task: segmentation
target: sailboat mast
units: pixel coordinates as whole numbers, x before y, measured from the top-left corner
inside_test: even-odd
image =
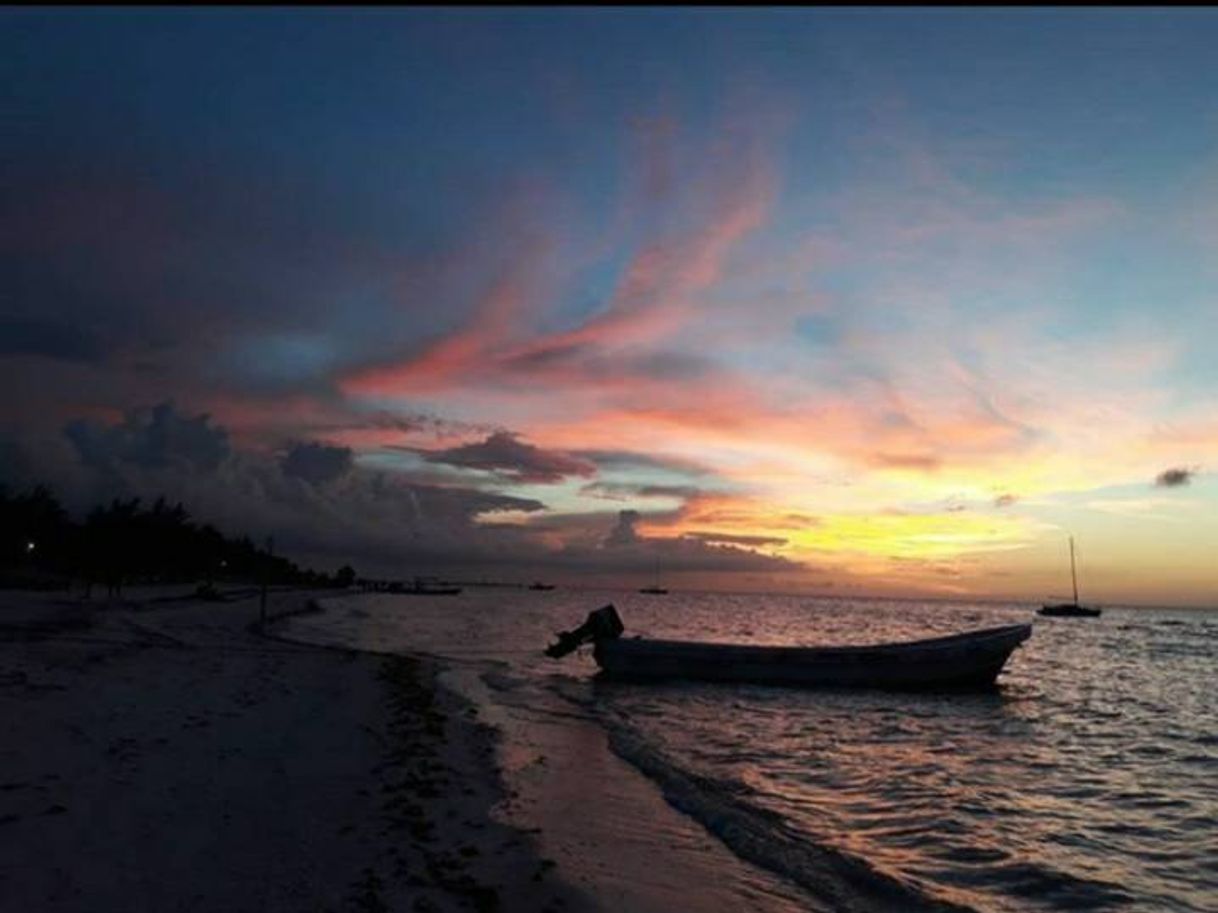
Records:
[[[1074,604],[1078,606],[1078,592],[1076,575],[1074,541],[1072,535],[1069,539],[1071,560],[1072,582],[1073,588]]]

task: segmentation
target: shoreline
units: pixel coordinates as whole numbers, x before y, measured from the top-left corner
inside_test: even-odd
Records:
[[[578,913],[593,906],[540,855],[533,836],[498,821],[493,811],[507,789],[495,760],[495,734],[463,699],[439,682],[443,667],[428,657],[387,655],[307,645],[275,635],[275,621],[309,609],[314,591],[272,592],[268,606],[272,629],[265,637],[248,630],[259,614],[257,597],[217,603],[186,599],[85,603],[8,590],[0,595],[0,727],[0,832],[11,849],[0,869],[2,891],[15,908],[70,912],[101,909],[223,911],[529,910]]]
[[[532,691],[526,699],[509,683],[516,677],[508,665],[494,670],[467,655],[449,655],[445,646],[424,639],[420,645],[435,652],[415,652],[438,669],[440,687],[479,710],[480,719],[492,726],[500,773],[509,795],[492,810],[495,817],[513,828],[532,835],[539,852],[556,861],[559,877],[588,897],[596,910],[635,913],[714,913],[726,909],[748,909],[764,913],[808,913],[829,908],[780,875],[744,860],[694,817],[677,808],[661,786],[613,749],[609,732],[593,718],[564,701],[555,702]],[[279,633],[295,642],[329,643],[331,649],[345,649],[344,641],[360,648],[377,643],[375,638],[357,637],[351,628],[334,629],[303,618],[298,629]],[[358,604],[364,595],[324,599],[320,610],[358,619],[365,616]],[[412,596],[411,610],[425,612],[429,605]],[[434,607],[447,616],[452,605],[436,601]]]
[[[535,834],[539,850],[556,860],[563,878],[595,899],[597,910],[637,913],[718,913],[723,910],[746,909],[759,913],[829,913],[829,908],[779,876],[740,857],[694,817],[675,807],[662,787],[612,748],[611,734],[595,722],[569,712],[541,713],[499,703],[492,695],[494,687],[469,670],[451,666],[441,681],[481,708],[497,729],[503,771],[514,795],[502,808],[510,824]]]

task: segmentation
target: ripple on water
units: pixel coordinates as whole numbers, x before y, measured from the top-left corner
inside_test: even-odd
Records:
[[[1218,695],[1212,684],[1218,657],[1218,617],[1211,614],[1110,609],[1099,619],[1078,624],[1036,623],[1033,636],[1013,657],[993,695],[948,697],[727,686],[622,687],[576,686],[591,670],[587,663],[566,665],[567,677],[546,678],[621,737],[640,765],[676,802],[747,859],[786,872],[801,885],[824,876],[847,891],[894,891],[919,910],[943,901],[997,913],[1127,909],[1150,913],[1213,913],[1218,907],[1218,776]],[[517,676],[551,675],[556,667],[525,659],[596,605],[616,602],[631,633],[659,637],[797,644],[903,640],[1031,619],[1033,607],[671,593],[661,604],[620,593],[586,593],[540,601],[524,595],[493,593],[439,606],[432,617],[419,601],[404,610],[369,611],[360,636],[392,641],[442,654],[478,644],[498,647]],[[468,621],[454,609],[469,605]]]
[[[709,699],[690,717],[682,700],[670,692],[662,699],[680,722],[667,738],[667,747],[680,757],[685,738],[698,740],[698,764],[737,763],[719,731],[731,731],[742,716],[749,719],[751,777],[756,801],[787,810],[794,827],[865,857],[886,871],[905,872],[929,892],[985,910],[1129,909],[1199,911],[1197,889],[1218,890],[1218,884],[1197,864],[1185,875],[1155,870],[1145,850],[1172,856],[1171,843],[1209,824],[1204,803],[1218,804],[1215,783],[1196,785],[1197,773],[1216,763],[1205,750],[1218,743],[1194,694],[1206,680],[1203,665],[1163,669],[1167,656],[1192,658],[1192,651],[1161,639],[1186,636],[1191,624],[1154,625],[1138,622],[1124,630],[1076,627],[1067,635],[1038,628],[1027,650],[1016,654],[999,696],[983,700],[881,695],[812,695],[761,689],[733,697],[729,713]],[[940,629],[947,610],[927,606],[921,629],[909,621],[909,606],[893,606],[874,626],[900,628],[909,637]],[[801,726],[770,725],[797,715]],[[985,623],[1008,620],[996,608]],[[831,630],[833,621],[818,615],[818,627]],[[1154,636],[1156,644],[1130,643]]]

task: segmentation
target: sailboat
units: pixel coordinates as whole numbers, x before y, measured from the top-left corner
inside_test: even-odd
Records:
[[[1057,617],[1098,617],[1102,614],[1100,608],[1086,607],[1079,604],[1076,572],[1074,542],[1073,535],[1069,539],[1073,593],[1073,602],[1043,605],[1037,613],[1042,616]]]
[[[657,557],[656,561],[655,578],[655,583],[651,586],[640,588],[639,592],[643,594],[664,595],[669,591],[659,585],[659,561]]]

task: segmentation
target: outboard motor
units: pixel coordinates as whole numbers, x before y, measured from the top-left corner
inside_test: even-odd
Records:
[[[557,659],[566,656],[585,643],[616,638],[623,633],[624,627],[613,605],[609,604],[597,610],[590,612],[585,622],[574,630],[557,633],[558,641],[545,649],[546,656]]]

